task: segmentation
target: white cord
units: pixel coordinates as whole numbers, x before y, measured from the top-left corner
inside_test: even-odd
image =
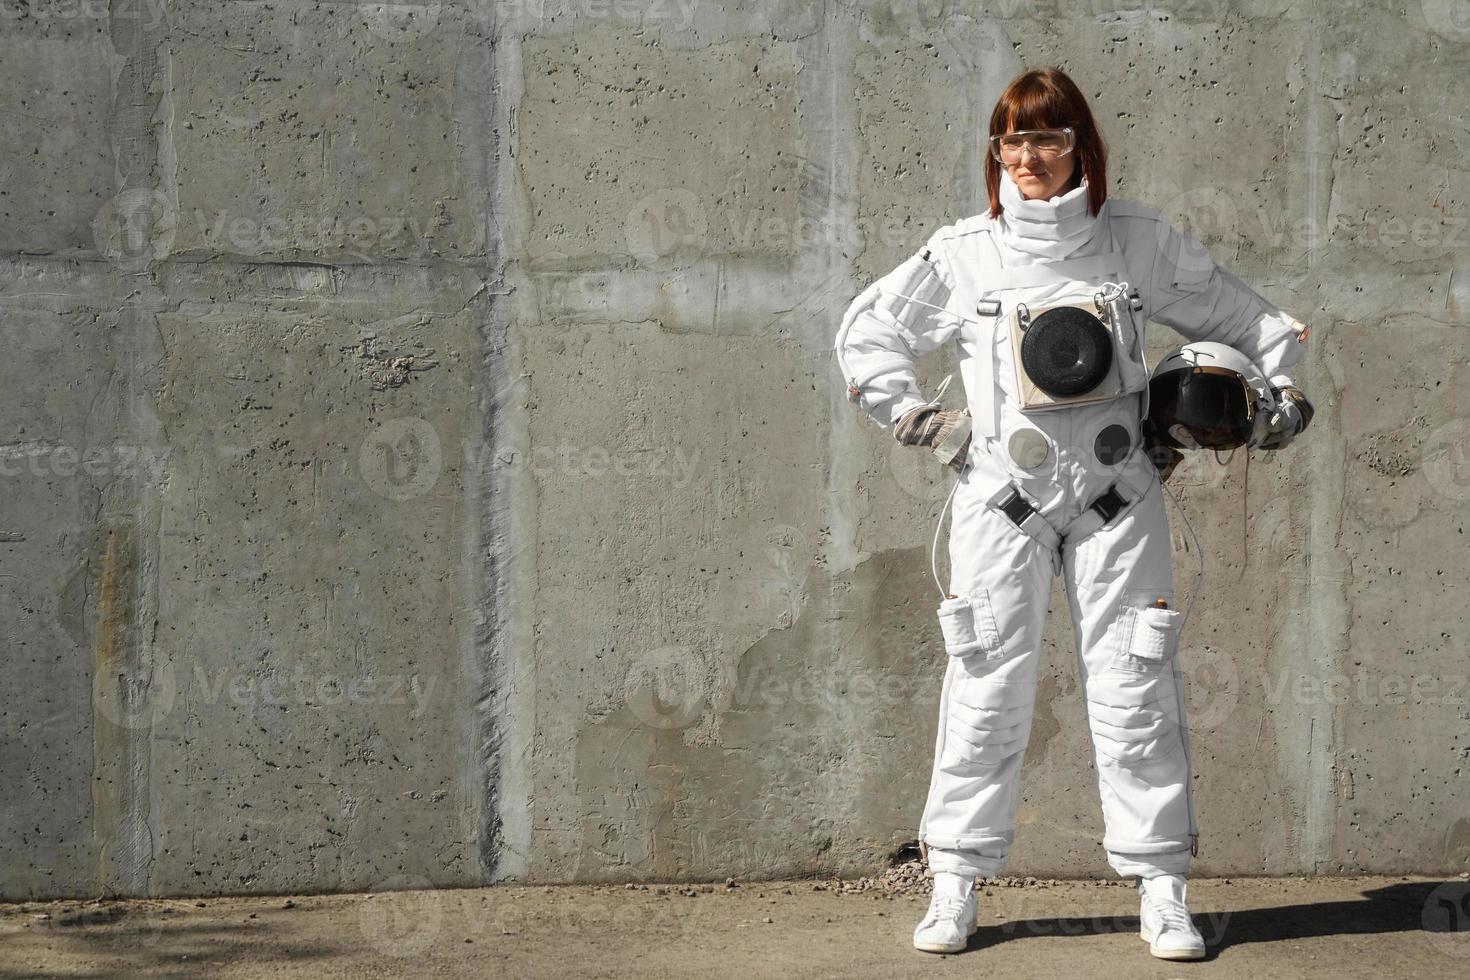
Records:
[[[1198,593],[1204,572],[1204,562],[1197,535],[1180,502],[1161,479],[1160,485],[1173,501],[1193,540],[1199,566],[1194,587],[1180,623],[1180,636],[1187,621]],[[1174,679],[1177,716],[1180,720],[1181,738],[1188,772],[1194,772],[1190,752],[1188,727],[1185,722],[1185,710],[1182,677],[1180,671],[1178,657],[1171,659],[1171,673]],[[1190,826],[1191,854],[1196,857],[1199,852],[1199,837],[1191,790],[1186,786],[1186,799]]]
[[[1189,532],[1194,545],[1199,566],[1194,587],[1192,591],[1181,621],[1181,631],[1188,621],[1190,612],[1198,594],[1204,571],[1204,562],[1197,535],[1179,501],[1165,483],[1161,480],[1160,485],[1174,503]]]
[[[1110,281],[1102,283],[1098,290],[1102,293],[1102,303],[1109,304],[1124,296],[1129,288],[1129,284],[1125,281],[1115,283]]]
[[[948,374],[940,384],[935,394],[926,407],[931,406],[938,407],[944,394],[952,380],[954,374]]]
[[[948,593],[939,577],[937,569],[937,548],[940,532],[951,501],[964,476],[964,472],[970,465],[969,453],[967,450],[965,461],[960,472],[940,513],[931,546],[931,572],[941,594],[941,601],[948,598]]]
[[[856,317],[845,318],[833,350],[841,371],[850,388],[859,388],[856,375],[850,371],[844,353],[847,337]],[[946,307],[938,306],[921,301],[911,296],[883,288],[874,282],[863,292],[883,293],[907,300],[912,303],[952,315],[958,319],[977,324],[983,322],[972,317],[966,316]],[[862,298],[861,293],[854,303]],[[889,368],[885,366],[882,371],[886,372]]]

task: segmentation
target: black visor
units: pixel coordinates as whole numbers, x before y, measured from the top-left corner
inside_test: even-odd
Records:
[[[1252,432],[1253,414],[1247,388],[1242,378],[1234,372],[1194,368],[1186,368],[1162,374],[1152,380],[1150,388],[1150,412],[1158,438],[1176,448],[1230,449],[1246,445]],[[1195,443],[1190,445],[1181,435]]]

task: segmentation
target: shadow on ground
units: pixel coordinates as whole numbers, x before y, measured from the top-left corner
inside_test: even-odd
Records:
[[[1360,900],[1323,902],[1194,914],[1194,921],[1206,941],[1210,959],[1229,947],[1324,937],[1414,932],[1445,933],[1470,933],[1470,881],[1455,880],[1405,883],[1366,890]],[[1138,932],[1140,925],[1137,915],[1078,917],[1045,917],[1010,921],[990,926],[982,926],[971,939],[969,949],[990,948],[1011,941],[1048,936],[1075,936]]]

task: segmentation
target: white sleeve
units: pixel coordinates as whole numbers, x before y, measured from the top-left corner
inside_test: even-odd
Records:
[[[882,428],[888,428],[909,411],[927,402],[917,387],[915,364],[918,358],[940,347],[960,329],[964,319],[948,310],[954,282],[936,233],[929,244],[892,271],[871,284],[848,306],[834,345],[845,385],[860,392],[860,405]]]
[[[1157,222],[1137,222],[1136,226],[1155,225],[1157,250],[1147,288],[1141,290],[1147,318],[1170,326],[1190,341],[1213,341],[1231,346],[1252,360],[1274,386],[1294,385],[1289,372],[1305,355],[1306,325],[1269,301],[1214,260],[1195,236],[1175,228],[1160,216]]]

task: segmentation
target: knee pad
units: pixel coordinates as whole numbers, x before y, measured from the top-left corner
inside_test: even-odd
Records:
[[[1146,605],[1137,597],[1126,602],[1110,633],[1112,655],[1107,666],[1088,679],[1086,699],[1092,736],[1098,755],[1125,766],[1162,759],[1182,748],[1182,693],[1177,687],[1173,661],[1177,653],[1181,615],[1177,610]]]
[[[1023,752],[1028,742],[1035,694],[1035,683],[1009,681],[967,671],[961,671],[948,696],[945,739],[939,767],[949,772],[967,772],[994,767]]]
[[[1162,678],[1144,679],[1109,670],[1090,679],[1087,697],[1090,727],[1095,748],[1101,756],[1125,766],[1165,758],[1182,747],[1182,741],[1171,673]]]

